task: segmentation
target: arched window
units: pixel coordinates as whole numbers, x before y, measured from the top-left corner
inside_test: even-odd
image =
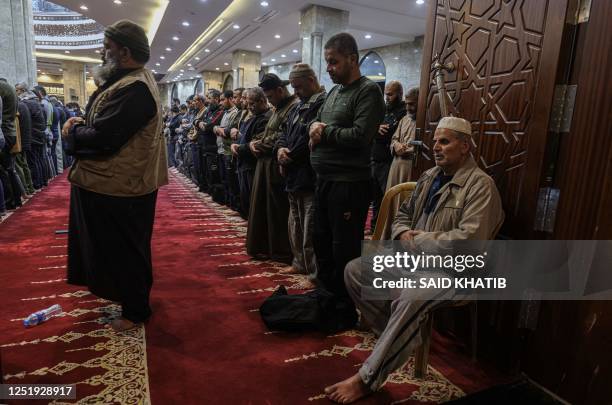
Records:
[[[367,53],[360,63],[361,73],[381,86],[381,88],[384,91],[386,80],[386,69],[383,60],[378,53],[372,51]]]
[[[179,98],[178,89],[177,85],[175,82],[172,87],[171,96],[171,105],[174,101],[174,100]]]
[[[230,73],[225,79],[224,83],[223,84],[223,91],[233,90],[233,77]]]
[[[201,94],[204,92],[204,84],[201,79],[198,79],[195,84],[193,93],[194,95]]]

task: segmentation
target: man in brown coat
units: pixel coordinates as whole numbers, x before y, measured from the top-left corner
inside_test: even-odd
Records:
[[[149,294],[153,283],[151,253],[151,241],[158,188],[168,183],[166,146],[162,132],[162,114],[157,84],[151,72],[143,68],[150,56],[148,40],[143,28],[130,21],[122,20],[108,27],[105,32],[103,63],[96,76],[100,86],[91,97],[86,110],[86,119],[72,118],[67,121],[62,132],[69,153],[75,156],[76,160],[68,178],[72,184],[70,206],[68,252],[68,283],[87,286],[92,293],[100,297],[121,303],[122,315],[110,323],[116,331],[128,329],[150,318]]]
[[[392,233],[393,239],[411,241],[419,253],[422,245],[441,240],[484,240],[493,239],[503,223],[504,216],[499,193],[493,180],[477,166],[471,154],[471,124],[462,118],[446,117],[440,121],[435,133],[433,150],[436,166],[422,174],[411,199],[403,203],[393,224]],[[339,403],[350,403],[379,389],[385,382],[389,374],[401,367],[421,343],[419,329],[429,310],[442,300],[453,298],[454,289],[405,289],[392,301],[362,299],[362,291],[367,285],[364,281],[359,257],[348,264],[345,273],[345,282],[349,293],[361,313],[361,324],[369,326],[378,337],[375,347],[358,372],[351,377],[324,390],[331,399]]]

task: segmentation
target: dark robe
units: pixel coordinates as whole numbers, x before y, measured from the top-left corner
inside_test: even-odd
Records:
[[[261,141],[258,147],[260,154],[257,159],[250,199],[250,204],[246,245],[247,253],[252,256],[270,259],[289,264],[292,259],[292,254],[288,234],[288,225],[289,205],[284,180],[279,171],[279,167],[274,152],[274,146],[280,135],[285,129],[287,117],[297,103],[297,98],[292,96],[283,101],[275,110],[270,119],[263,134],[257,140]]]
[[[149,295],[153,280],[150,243],[152,234],[157,191],[143,196],[133,197],[117,197],[96,193],[73,185],[71,192],[69,226],[67,278],[69,284],[87,286],[92,293],[100,297],[121,303],[123,317],[133,322],[143,322],[150,316]],[[113,155],[121,149],[137,131],[144,127],[157,113],[156,103],[145,83],[138,82],[117,91],[111,101],[97,114],[93,126],[79,125],[74,127],[66,140],[67,152],[78,158],[95,159]],[[88,109],[95,97],[130,71],[123,71],[92,95]]]

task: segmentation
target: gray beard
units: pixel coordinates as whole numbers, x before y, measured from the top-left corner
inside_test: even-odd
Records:
[[[116,74],[119,69],[119,65],[117,61],[111,59],[107,59],[105,63],[101,66],[95,68],[94,75],[94,81],[102,85],[110,78]]]

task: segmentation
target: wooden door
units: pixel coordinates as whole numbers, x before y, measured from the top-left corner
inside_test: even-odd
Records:
[[[468,119],[472,122],[476,147],[474,155],[481,167],[494,177],[502,196],[506,218],[502,234],[514,238],[527,238],[532,234],[547,137],[548,121],[552,105],[556,73],[568,0],[432,0],[425,39],[423,65],[417,122],[420,138],[426,145],[419,157],[414,179],[423,171],[433,166],[431,151],[433,132],[440,118],[440,111],[437,91],[430,68],[434,55],[439,54],[443,63],[452,61],[456,68],[446,79],[451,114]]]

